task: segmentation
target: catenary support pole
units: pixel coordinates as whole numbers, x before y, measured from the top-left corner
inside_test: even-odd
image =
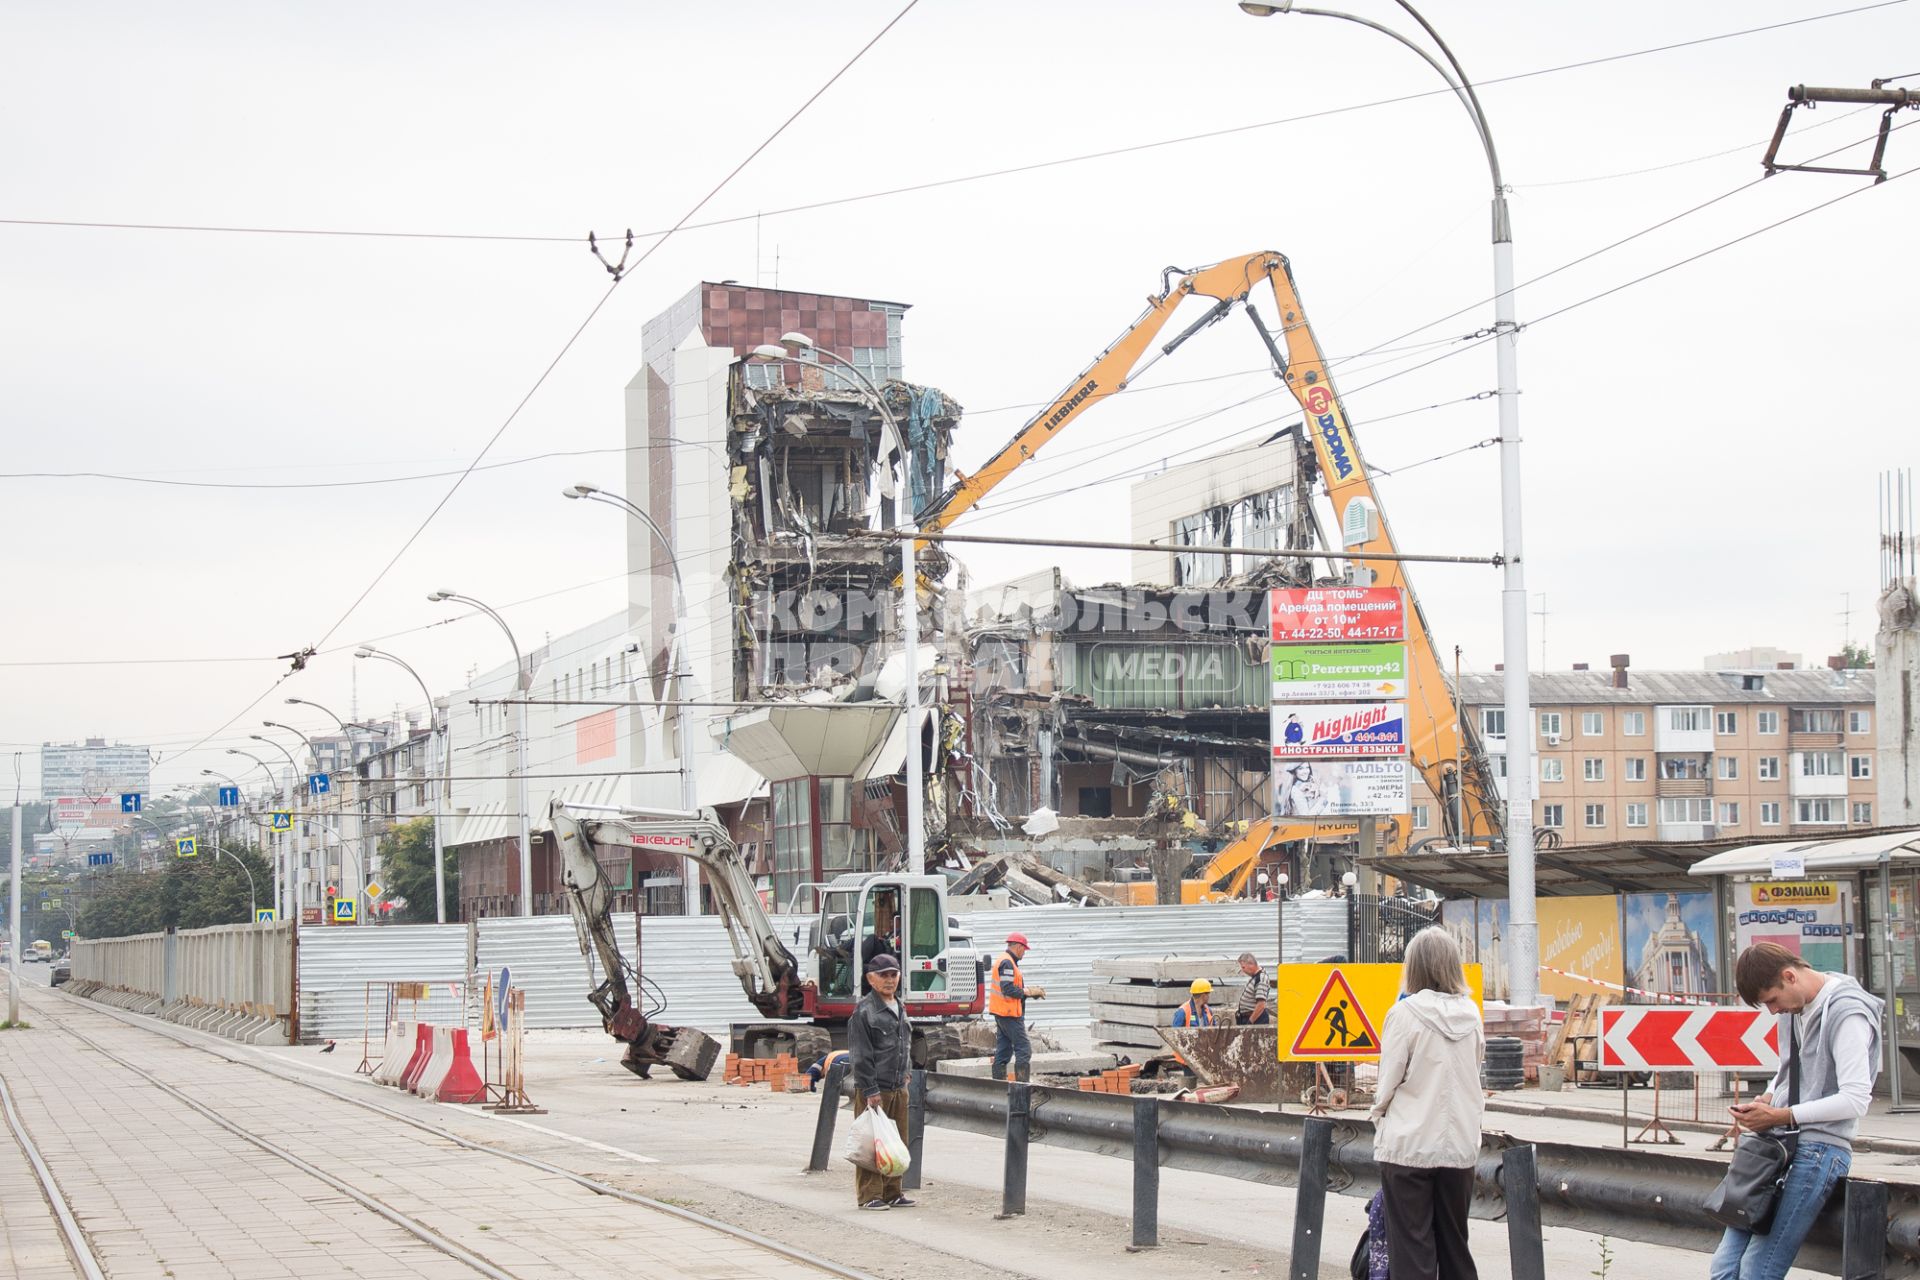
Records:
[[[1133,1100],[1133,1206],[1131,1251],[1158,1248],[1158,1212],[1160,1151],[1158,1138],[1159,1104],[1157,1098],[1144,1097]]]
[[[1003,1202],[997,1221],[1025,1214],[1030,1130],[1031,1084],[1017,1081],[1009,1084],[1003,1174]]]
[[[1546,1280],[1540,1204],[1535,1148],[1530,1144],[1509,1148],[1502,1156],[1501,1184],[1504,1194],[1509,1245],[1511,1280]]]
[[[9,986],[8,1019],[17,1025],[20,1020],[19,993],[22,940],[21,930],[22,856],[22,811],[17,791],[11,821],[12,850],[10,880],[9,933]]]
[[[1308,1117],[1304,1122],[1291,1254],[1287,1280],[1319,1280],[1325,1206],[1334,1122],[1326,1117]]]

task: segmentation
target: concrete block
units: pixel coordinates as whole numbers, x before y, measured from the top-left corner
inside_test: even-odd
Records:
[[[1092,968],[1093,976],[1162,983],[1187,983],[1200,978],[1217,981],[1239,973],[1237,958],[1225,956],[1186,955],[1169,955],[1161,957],[1119,957],[1093,960]]]
[[[1177,1009],[1185,1002],[1184,997],[1178,1005],[1158,1006],[1109,1003],[1103,999],[1090,1000],[1090,1013],[1093,1020],[1142,1027],[1172,1026]],[[1238,997],[1238,988],[1216,987],[1208,1004],[1217,1018],[1228,1019]]]
[[[1090,984],[1088,988],[1089,1003],[1120,1007],[1125,1006],[1149,1009],[1173,1009],[1186,1002],[1190,993],[1188,984],[1159,985],[1125,982],[1111,982],[1104,984]],[[1242,981],[1214,980],[1209,1002],[1217,1007],[1223,1003],[1230,1005],[1237,1000]]]
[[[1111,1044],[1125,1045],[1135,1050],[1146,1049],[1155,1052],[1165,1052],[1164,1044],[1152,1028],[1137,1027],[1125,1024],[1097,1021],[1091,1024],[1091,1033],[1096,1041]]]
[[[1112,1069],[1117,1061],[1111,1053],[1036,1052],[1032,1055],[1030,1069],[1032,1074],[1081,1074],[1086,1072]],[[974,1078],[991,1078],[992,1058],[984,1057],[945,1060],[937,1064],[936,1070],[941,1073]]]

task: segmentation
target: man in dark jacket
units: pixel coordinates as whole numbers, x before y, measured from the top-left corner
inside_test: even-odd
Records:
[[[856,1117],[870,1106],[887,1114],[899,1130],[903,1141],[909,1139],[907,1079],[911,1066],[911,1028],[898,995],[900,964],[892,954],[880,953],[867,963],[866,973],[872,988],[858,1005],[848,1024],[848,1043],[854,1079],[853,1113]],[[856,1166],[856,1196],[859,1207],[868,1210],[911,1207],[915,1202],[904,1196],[901,1179]]]

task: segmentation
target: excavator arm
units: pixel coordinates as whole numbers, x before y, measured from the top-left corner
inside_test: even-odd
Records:
[[[1475,729],[1460,713],[1444,674],[1431,632],[1401,562],[1372,558],[1398,551],[1350,425],[1301,304],[1286,257],[1267,250],[1191,271],[1169,268],[1162,273],[1162,293],[1149,298],[1146,311],[979,470],[956,480],[922,521],[923,533],[939,533],[981,502],[1004,479],[1097,402],[1125,388],[1145,367],[1137,367],[1178,307],[1191,296],[1211,300],[1206,312],[1158,349],[1155,361],[1244,304],[1280,378],[1301,406],[1332,508],[1361,579],[1371,585],[1403,588],[1410,605],[1408,715],[1409,753],[1440,805],[1451,842],[1500,841],[1503,831],[1499,791]],[[1271,289],[1277,332],[1255,310],[1253,294],[1263,281]],[[1260,848],[1280,837],[1264,831]]]
[[[763,1016],[788,1019],[804,1012],[805,991],[799,964],[778,935],[727,832],[712,811],[593,809],[552,802],[549,816],[561,849],[564,880],[583,955],[594,954],[606,978],[590,997],[615,1035],[622,1033],[613,1025],[621,1010],[633,1008],[633,994],[627,983],[628,968],[615,939],[610,908],[611,890],[595,852],[598,848],[663,852],[693,858],[704,870],[734,955],[732,967],[746,995]]]

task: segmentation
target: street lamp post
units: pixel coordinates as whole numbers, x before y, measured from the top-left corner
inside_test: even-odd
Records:
[[[1539,955],[1532,818],[1532,754],[1527,609],[1523,553],[1517,371],[1517,331],[1511,219],[1491,129],[1470,79],[1440,35],[1407,0],[1395,0],[1440,51],[1445,67],[1427,50],[1389,27],[1349,13],[1240,0],[1240,8],[1258,18],[1288,12],[1341,19],[1378,31],[1416,53],[1439,74],[1467,110],[1483,146],[1492,182],[1492,232],[1502,511],[1504,704],[1507,730],[1506,829],[1509,893],[1509,961],[1514,1005],[1537,1005]]]
[[[288,802],[293,815],[293,826],[284,842],[286,871],[282,881],[285,898],[283,909],[288,919],[298,922],[301,899],[300,873],[304,869],[305,855],[305,834],[300,828],[304,806],[295,787],[295,779],[299,772],[297,762],[291,752],[281,744],[260,734],[254,734],[249,737],[272,746],[286,756],[288,762],[287,789]]]
[[[276,906],[284,909],[282,869],[282,849],[274,849],[271,863],[274,875],[273,889]],[[278,794],[278,784],[270,767],[257,756],[236,748],[228,748],[228,754],[237,754],[249,759],[267,775],[270,789],[269,802]],[[274,842],[274,836],[269,826],[267,840],[270,847]]]
[[[357,659],[375,658],[400,666],[418,683],[426,700],[430,728],[428,769],[432,782],[433,806],[433,857],[437,923],[446,923],[446,895],[441,827],[442,791],[444,780],[439,775],[441,764],[446,755],[438,714],[432,694],[425,682],[409,664],[392,654],[369,645],[363,645],[354,650]]]
[[[336,808],[343,816],[356,806],[358,811],[353,813],[362,850],[357,862],[363,873],[370,860],[369,844],[370,812],[367,787],[361,776],[354,733],[356,729],[368,732],[370,743],[374,735],[370,726],[354,722],[348,722],[325,706],[313,701],[290,696],[285,699],[286,704],[308,706],[323,712],[336,723],[347,739],[349,747],[347,764],[353,789],[349,797],[336,797]],[[334,797],[331,787],[331,772],[329,797]],[[314,761],[318,767],[317,753]],[[325,803],[320,806],[324,812]]]
[[[519,810],[519,865],[521,888],[521,916],[533,916],[532,870],[526,771],[526,743],[528,728],[527,696],[530,690],[532,673],[525,661],[513,633],[499,613],[489,606],[471,597],[441,589],[428,595],[429,602],[455,602],[469,605],[485,613],[496,622],[508,639],[514,654],[517,674],[519,725],[516,741],[517,806]]]
[[[209,768],[203,768],[201,772],[203,776],[217,778],[233,787],[237,797],[242,789],[241,784],[234,778]],[[229,821],[223,814],[216,832],[224,833]],[[216,796],[216,809],[224,807],[218,804]]]
[[[903,680],[902,713],[906,738],[908,871],[914,875],[925,873],[925,834],[922,744],[919,729],[917,539],[909,537],[901,539],[901,630],[903,649]],[[762,344],[750,354],[761,358],[797,361],[799,352],[805,349],[844,368],[866,392],[885,423],[901,462],[904,490],[900,496],[900,527],[911,534],[919,531],[912,501],[913,460],[903,433],[877,387],[860,369],[838,354],[817,345],[809,335],[791,331],[781,336],[780,345]]]
[[[591,500],[614,506],[640,522],[655,538],[668,560],[675,587],[675,627],[669,658],[677,694],[677,732],[682,808],[692,814],[699,808],[689,707],[692,658],[688,647],[690,597],[685,588],[684,578],[671,542],[655,520],[644,509],[623,496],[586,484],[577,484],[562,491],[565,498]],[[701,915],[699,864],[693,857],[683,858],[683,915]]]

